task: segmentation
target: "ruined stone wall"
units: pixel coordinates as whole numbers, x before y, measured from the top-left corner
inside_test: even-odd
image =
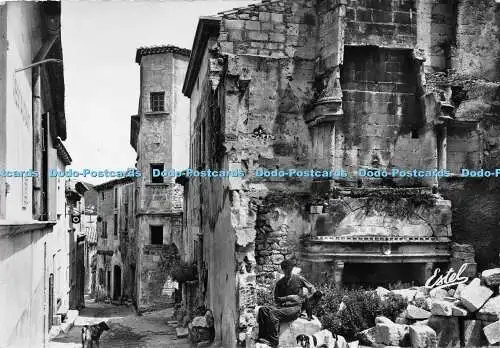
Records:
[[[498,213],[500,206],[500,186],[498,183],[498,178],[478,178],[476,179],[468,178],[453,180],[440,180],[440,190],[446,199],[450,200],[452,204],[452,212],[453,216],[452,223],[453,238],[456,242],[473,244],[479,271],[486,269],[492,264],[497,264],[500,262],[499,258],[500,244],[500,235],[498,232],[500,224],[500,217]]]
[[[186,73],[189,57],[183,55],[173,54],[173,61],[172,94],[172,126],[171,130],[172,138],[172,149],[176,149],[172,154],[172,160],[171,167],[179,170],[183,170],[189,166],[189,122],[187,122],[189,115],[189,99],[182,94],[182,86]]]
[[[216,337],[226,345],[233,346],[235,341],[242,343],[255,324],[256,286],[264,278],[273,277],[283,259],[296,257],[301,236],[315,233],[323,235],[394,235],[450,238],[450,202],[440,200],[432,207],[413,207],[415,215],[399,216],[401,208],[413,208],[398,201],[372,203],[363,195],[331,198],[324,214],[312,216],[309,212],[311,180],[281,177],[256,178],[252,172],[259,168],[308,168],[317,163],[328,163],[318,149],[328,151],[328,146],[315,143],[318,137],[329,138],[332,128],[325,127],[316,133],[309,128],[304,117],[321,95],[343,60],[340,78],[344,116],[334,136],[344,140],[334,142],[338,163],[354,168],[360,165],[435,168],[438,160],[436,126],[441,111],[440,95],[429,97],[423,70],[444,70],[450,59],[441,55],[446,49],[441,47],[453,33],[454,23],[448,7],[427,2],[397,1],[349,1],[344,8],[339,2],[273,1],[224,13],[218,38],[219,53],[206,52],[203,65],[191,101],[191,165],[209,168],[241,169],[251,174],[243,178],[217,179],[189,179],[187,224],[192,232],[184,240],[191,250],[190,257],[195,258],[195,233],[203,232],[203,261],[208,269],[205,293],[200,294],[215,315]],[[461,148],[455,148],[452,131],[449,162],[453,163],[453,152],[464,154]],[[438,29],[431,40],[423,41],[422,32],[429,36],[433,27]],[[417,19],[428,26],[417,33]],[[423,54],[416,49],[417,43],[422,44]],[[423,67],[421,54],[429,59]],[[487,132],[498,134],[492,125]],[[203,276],[199,285],[205,292]],[[342,19],[346,18],[344,38]],[[319,266],[314,272],[322,273]],[[220,298],[221,291],[228,295]],[[425,20],[417,16],[426,15]]]
[[[500,123],[498,117],[500,113],[500,86],[498,57],[500,48],[498,25],[499,25],[498,6],[495,2],[462,0],[457,2],[454,11],[457,26],[451,41],[451,54],[448,74],[436,75],[427,75],[428,87],[437,89],[438,93],[445,94],[454,108],[454,117],[457,122],[450,122],[447,128],[447,143],[448,151],[447,166],[455,172],[459,172],[461,168],[478,169],[494,169],[500,165]],[[479,270],[483,270],[493,263],[498,263],[498,252],[500,245],[498,238],[498,185],[495,179],[465,178],[460,180],[440,180],[440,190],[446,198],[451,200],[453,212],[452,226],[454,238],[457,242],[473,243],[476,254],[476,260]]]
[[[384,167],[391,164],[406,167],[406,160],[412,157],[400,156],[398,163],[393,163],[392,159],[395,154],[395,143],[399,137],[409,133],[414,141],[407,144],[407,148],[400,146],[399,152],[408,152],[414,150],[415,146],[421,150],[419,135],[420,130],[424,122],[416,95],[416,76],[410,50],[394,50],[369,47],[345,47],[344,62],[341,71],[341,80],[343,92],[343,103],[344,117],[343,122],[345,138],[345,151],[351,161],[344,161],[344,166],[352,170],[359,167]]]
[[[482,79],[493,82],[500,82],[500,63],[498,58],[500,55],[500,44],[498,28],[500,21],[498,11],[498,4],[494,1],[468,0],[460,0],[458,6],[457,13],[456,48],[453,53],[452,66],[459,74]]]
[[[315,8],[315,1],[309,0],[294,0],[292,1],[265,1],[261,4],[251,5],[245,8],[237,9],[225,13],[221,22],[221,28],[218,40],[223,53],[236,54],[248,54],[266,56],[277,58],[294,56],[309,59],[314,59],[316,50],[316,41],[307,39],[314,36],[317,23],[317,18]]]
[[[298,195],[282,193],[274,193],[264,197],[256,197],[252,198],[251,204],[256,207],[257,217],[256,226],[255,253],[257,280],[262,282],[266,279],[274,279],[276,272],[281,272],[280,263],[286,259],[299,259],[300,241],[301,236],[308,235],[312,232],[311,218],[304,203],[310,201],[310,196],[306,194],[302,195]]]
[[[404,0],[400,1],[386,0],[377,1],[365,0],[351,0],[347,2],[345,17],[346,21],[345,32],[344,45],[371,45],[383,47],[413,48],[416,43],[416,32],[417,14],[414,0]]]
[[[167,258],[170,249],[170,245],[175,244],[177,249],[181,242],[182,234],[182,214],[158,215],[143,215],[138,218],[138,230],[142,232],[137,236],[138,252],[138,308],[140,311],[167,306],[171,305],[171,297],[162,294],[162,291],[169,275],[161,269],[161,260]],[[163,245],[152,245],[150,239],[150,225],[163,225]]]
[[[124,297],[131,298],[135,298],[135,274],[132,273],[133,267],[136,263],[135,227],[135,214],[134,205],[135,183],[131,183],[120,187],[120,196],[121,196],[119,208],[119,233],[121,258],[123,262],[122,269],[123,278],[122,285],[122,293]]]

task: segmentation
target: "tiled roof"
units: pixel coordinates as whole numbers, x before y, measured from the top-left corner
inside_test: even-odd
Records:
[[[97,185],[93,186],[96,191],[100,191],[106,189],[112,188],[113,186],[118,185],[130,183],[134,181],[136,179],[133,177],[125,177],[116,179]]]
[[[174,53],[186,56],[190,56],[191,51],[187,49],[171,45],[162,45],[158,46],[141,47],[137,49],[135,62],[140,64],[140,60],[142,56],[150,55],[155,54],[170,53]]]

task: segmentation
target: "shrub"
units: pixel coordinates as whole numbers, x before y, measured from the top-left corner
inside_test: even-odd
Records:
[[[404,297],[398,294],[388,293],[385,297],[384,301],[382,303],[382,315],[394,321],[403,310],[407,308],[408,302]]]
[[[197,279],[197,271],[196,264],[187,263],[185,262],[180,261],[172,267],[171,275],[174,280],[180,283],[188,281],[192,281]]]
[[[323,298],[316,307],[314,311],[324,328],[343,336],[348,340],[352,340],[356,339],[356,333],[374,326],[376,317],[382,315],[386,316],[393,320],[406,308],[407,302],[401,295],[389,294],[383,302],[375,292],[362,289],[357,289],[353,290],[345,289],[341,290],[327,286],[321,286],[317,289],[323,292]],[[342,310],[338,309],[343,302]]]

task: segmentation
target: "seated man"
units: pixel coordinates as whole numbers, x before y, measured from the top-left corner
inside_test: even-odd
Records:
[[[274,298],[277,306],[264,306],[260,308],[257,317],[259,328],[259,336],[258,341],[269,345],[273,347],[278,347],[279,341],[279,334],[280,322],[285,322],[292,321],[298,318],[302,310],[303,302],[309,300],[304,298],[303,291],[303,287],[307,288],[310,296],[316,292],[315,287],[301,276],[292,274],[292,270],[294,266],[293,262],[289,260],[285,260],[280,264],[285,276],[276,283]]]

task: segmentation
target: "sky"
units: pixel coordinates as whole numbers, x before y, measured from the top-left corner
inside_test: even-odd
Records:
[[[137,47],[169,44],[191,49],[199,16],[215,15],[219,12],[257,2],[253,0],[210,0],[124,1],[62,1],[62,36],[66,97],[65,106],[68,134],[65,144],[73,160],[69,168],[80,170],[87,168],[93,170],[123,170],[134,167],[136,154],[129,142],[130,130],[130,116],[137,114],[139,97],[139,67],[135,62],[135,55]],[[113,178],[85,178],[89,183],[99,183]]]

